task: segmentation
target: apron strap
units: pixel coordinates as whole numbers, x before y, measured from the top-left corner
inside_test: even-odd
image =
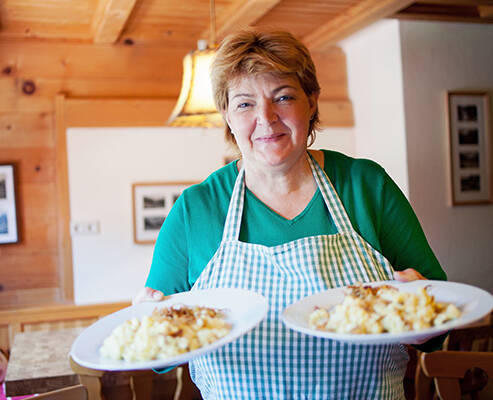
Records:
[[[336,191],[327,175],[310,153],[308,151],[308,160],[310,164],[314,178],[320,190],[328,210],[339,233],[344,232],[352,232],[353,228],[348,215]]]
[[[241,222],[243,211],[245,188],[244,179],[245,173],[244,166],[242,166],[236,179],[230,202],[225,222],[222,239],[223,242],[227,241],[238,240],[240,232]]]

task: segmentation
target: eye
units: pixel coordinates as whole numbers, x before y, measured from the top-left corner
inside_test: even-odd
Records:
[[[242,109],[244,109],[250,106],[251,106],[251,104],[247,102],[243,102],[238,104],[237,103],[237,108]]]
[[[277,100],[279,102],[286,102],[294,99],[294,97],[290,95],[284,95],[280,96]]]

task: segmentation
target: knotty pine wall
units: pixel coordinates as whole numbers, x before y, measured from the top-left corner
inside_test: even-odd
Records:
[[[179,93],[181,82],[183,51],[163,47],[145,46],[103,45],[15,41],[0,42],[0,164],[15,164],[18,223],[20,238],[18,244],[0,244],[0,309],[25,305],[69,302],[73,301],[73,284],[71,276],[70,240],[59,221],[70,218],[62,197],[67,197],[68,187],[66,165],[63,158],[66,153],[65,144],[56,128],[63,120],[56,112],[61,93],[67,99],[78,100],[72,103],[85,105],[70,114],[71,126],[97,126],[101,124],[136,126],[165,122]],[[352,108],[347,96],[347,85],[345,55],[338,47],[327,52],[314,55],[322,88],[320,108],[324,126],[351,126],[353,122]],[[159,109],[141,106],[130,113],[125,112],[125,107],[117,108],[118,100],[135,99],[140,105],[151,99],[165,99],[162,114]],[[104,115],[114,115],[108,120],[104,120]]]

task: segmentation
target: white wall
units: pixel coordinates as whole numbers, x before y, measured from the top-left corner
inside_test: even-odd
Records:
[[[325,149],[338,151],[355,158],[357,154],[356,149],[356,140],[354,132],[354,128],[350,128],[327,128],[318,133],[315,141],[311,148],[316,149]]]
[[[74,276],[75,302],[79,304],[97,302],[128,300],[144,285],[152,255],[152,245],[138,245],[133,242],[132,203],[131,183],[141,182],[201,180],[221,165],[225,147],[220,130],[181,130],[178,135],[173,129],[159,128],[89,129],[73,128],[67,131],[71,220],[75,222],[99,221],[101,233],[93,235],[72,235]]]
[[[151,262],[153,245],[135,244],[133,240],[132,199],[131,186],[136,182],[179,181],[200,181],[223,164],[223,158],[229,151],[223,140],[222,129],[125,128],[70,128],[67,132],[67,141],[71,218],[71,222],[99,222],[100,232],[96,234],[72,234],[75,302],[79,304],[130,300],[144,284]],[[354,140],[352,129],[328,129],[318,135],[314,148],[330,148],[354,155]]]
[[[400,24],[407,139],[410,200],[421,221],[428,238],[450,280],[473,284],[493,292],[493,260],[491,249],[493,242],[493,205],[451,206],[451,198],[448,135],[446,124],[445,94],[449,90],[488,90],[491,98],[493,91],[493,25],[434,22],[415,22],[407,21]]]
[[[349,95],[352,102],[355,116],[355,148],[357,156],[374,160],[384,167],[388,173],[400,187],[404,194],[408,195],[408,175],[406,155],[406,137],[403,98],[401,53],[399,35],[399,23],[394,20],[382,20],[362,30],[339,43],[346,55],[347,62]]]

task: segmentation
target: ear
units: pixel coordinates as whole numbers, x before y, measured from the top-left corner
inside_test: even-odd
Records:
[[[221,110],[220,112],[223,118],[230,128],[231,129],[230,119],[228,114],[227,111],[228,110]]]
[[[311,114],[312,116],[315,112],[316,111],[320,92],[315,92],[308,96],[308,98],[310,109]]]

